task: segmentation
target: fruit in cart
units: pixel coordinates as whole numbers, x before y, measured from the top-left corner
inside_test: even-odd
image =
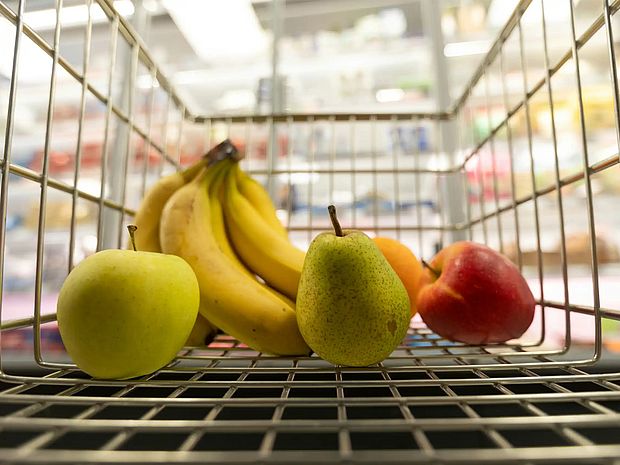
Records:
[[[197,347],[208,346],[210,342],[212,342],[217,333],[217,328],[210,324],[210,322],[199,313],[197,316],[192,329],[184,345],[190,347]]]
[[[373,240],[389,263],[402,281],[409,295],[411,316],[413,317],[417,311],[416,306],[417,295],[420,288],[420,279],[423,273],[423,268],[421,263],[411,250],[405,245],[396,239],[385,237],[374,237]]]
[[[257,280],[248,272],[242,270],[243,265],[225,252],[227,246],[223,241],[227,240],[226,235],[216,234],[217,229],[222,227],[222,208],[219,202],[219,182],[236,163],[227,159],[216,163],[201,173],[192,181],[174,193],[164,208],[160,223],[161,244],[165,253],[175,254],[187,260],[197,276],[200,289],[200,312],[209,322],[257,351],[280,355],[307,355],[310,350],[300,334],[297,324],[294,303]]]
[[[159,224],[161,214],[166,203],[173,193],[195,177],[206,165],[209,160],[218,159],[236,150],[229,141],[225,140],[213,148],[197,162],[185,170],[160,178],[145,194],[135,215],[134,222],[140,232],[135,238],[136,248],[141,251],[161,252],[161,246],[159,236]],[[127,248],[132,248],[130,243]]]
[[[135,215],[134,221],[140,232],[135,239],[137,249],[142,251],[161,252],[159,236],[159,220],[165,204],[175,191],[191,180],[205,165],[205,159],[202,159],[183,171],[174,173],[159,179],[145,194]],[[131,244],[128,244],[128,248],[131,248]]]
[[[298,290],[299,280],[305,256],[304,252],[296,247],[283,235],[281,230],[273,226],[272,222],[266,221],[261,214],[239,190],[237,181],[238,175],[234,173],[226,178],[223,197],[224,214],[228,233],[234,249],[245,265],[273,288],[281,292],[290,298],[295,299]],[[265,208],[273,208],[270,198],[264,198]],[[237,165],[232,170],[239,170]]]
[[[302,271],[297,299],[297,318],[302,335],[308,344],[320,357],[334,364],[353,366],[365,366],[377,363],[389,356],[405,336],[410,318],[410,304],[407,292],[403,284],[372,239],[362,232],[355,230],[342,230],[336,217],[335,207],[330,206],[329,211],[335,232],[323,232],[316,236],[309,247]]]
[[[68,353],[79,368],[95,378],[114,379],[126,379],[150,373],[164,366],[172,360],[187,340],[196,319],[199,303],[199,291],[197,279],[190,266],[182,259],[173,255],[141,251],[112,249],[98,252],[83,260],[69,273],[60,290],[57,306],[57,318],[60,335]]]
[[[515,265],[506,257],[484,245],[468,241],[461,241],[452,244],[441,250],[424,269],[422,287],[418,295],[417,304],[418,311],[428,327],[446,339],[472,344],[501,343],[521,336],[529,327],[533,319],[535,308],[535,301],[529,286]]]
[[[237,171],[237,186],[239,191],[252,205],[257,211],[264,221],[271,225],[275,232],[288,241],[288,233],[286,229],[282,224],[276,213],[276,209],[268,192],[261,184],[239,168]]]

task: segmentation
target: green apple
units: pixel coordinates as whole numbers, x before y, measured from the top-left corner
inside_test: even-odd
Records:
[[[164,366],[171,361],[182,347],[190,334],[198,313],[199,301],[199,289],[197,279],[191,267],[180,257],[160,253],[110,249],[98,252],[82,261],[69,273],[60,291],[57,306],[57,321],[61,337],[68,353],[79,368],[94,378],[115,379],[126,379],[150,373]]]

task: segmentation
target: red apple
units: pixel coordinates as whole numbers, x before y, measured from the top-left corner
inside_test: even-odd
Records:
[[[447,339],[472,344],[498,343],[520,337],[530,325],[533,319],[535,307],[535,301],[529,286],[515,265],[506,257],[484,245],[468,241],[462,241],[451,244],[440,251],[425,268],[417,301],[418,312],[428,327],[441,336]]]

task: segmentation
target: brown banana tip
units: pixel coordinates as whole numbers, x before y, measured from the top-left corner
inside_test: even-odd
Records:
[[[209,150],[204,156],[208,161],[209,166],[210,165],[215,163],[226,158],[229,158],[235,161],[241,160],[244,156],[239,151],[235,145],[229,139],[225,139],[225,140],[216,145]]]

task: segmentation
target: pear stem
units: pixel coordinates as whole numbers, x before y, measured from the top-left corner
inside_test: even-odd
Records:
[[[328,208],[329,215],[335,232],[336,236],[341,237],[345,236],[344,235],[336,214],[336,210],[334,205],[329,205]]]
[[[440,272],[428,264],[425,260],[421,260],[422,265],[427,268],[434,274],[436,278],[439,278],[440,276]]]
[[[127,228],[129,233],[132,246],[134,251],[138,251],[137,250],[135,242],[135,231],[138,229],[136,225],[130,224],[126,226],[128,227]]]

